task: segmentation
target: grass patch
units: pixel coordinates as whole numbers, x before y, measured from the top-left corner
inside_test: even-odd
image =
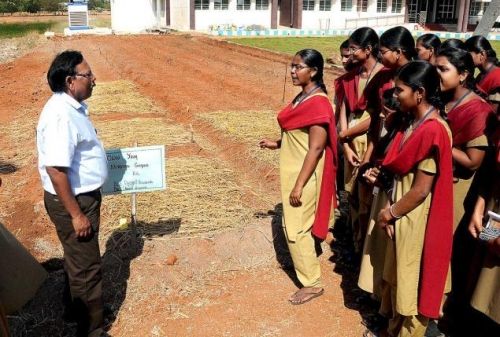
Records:
[[[260,149],[257,144],[262,138],[279,139],[280,135],[280,131],[279,126],[276,120],[276,112],[272,111],[234,111],[226,112],[220,111],[216,112],[206,113],[199,116],[202,120],[208,121],[215,129],[219,130],[224,134],[234,139],[247,144],[247,154],[242,154],[242,161],[249,155],[253,158],[260,160],[277,167],[279,160],[279,151],[264,150]]]
[[[19,37],[27,35],[31,32],[36,32],[41,34],[52,29],[56,22],[52,21],[46,22],[39,22],[17,23],[0,23],[0,38],[8,38]]]
[[[35,32],[40,34],[46,31],[52,31],[61,35],[68,26],[68,15],[55,15],[53,16],[28,16],[20,17],[17,21],[15,17],[9,17],[9,22],[0,23],[0,39],[5,38],[19,37],[27,35],[30,32]],[[111,15],[95,14],[93,15],[89,15],[89,27],[111,28]],[[0,22],[3,20],[0,16]]]
[[[321,52],[324,58],[331,58],[334,54],[338,54],[339,46],[347,37],[345,36],[337,36],[335,37],[294,37],[272,38],[232,38],[230,41],[243,45],[261,48],[293,55],[298,51],[307,48],[313,48]]]
[[[293,55],[299,50],[307,48],[313,48],[321,52],[326,61],[327,58],[333,58],[337,63],[339,48],[341,43],[349,37],[346,36],[337,36],[333,37],[292,37],[270,38],[231,38],[230,41],[243,45],[250,46]],[[500,57],[500,41],[495,40],[490,42],[498,57]]]
[[[496,53],[498,59],[500,56],[500,41],[496,40],[494,41],[489,41]]]
[[[109,15],[99,15],[97,16],[89,16],[89,25],[92,27],[111,28],[111,16]]]

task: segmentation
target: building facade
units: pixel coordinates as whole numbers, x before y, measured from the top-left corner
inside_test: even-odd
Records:
[[[364,26],[379,27],[393,26],[407,23],[456,25],[456,31],[464,31],[468,24],[477,24],[491,0],[322,0],[111,0],[112,28],[118,32],[137,32],[143,30],[167,27],[180,30],[193,30],[206,31],[236,29],[256,30],[286,28],[323,30],[334,29],[353,29]]]

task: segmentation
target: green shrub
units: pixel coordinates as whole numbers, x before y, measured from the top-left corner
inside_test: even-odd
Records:
[[[0,24],[0,38],[7,38],[18,37],[26,35],[31,32],[37,32],[41,34],[50,29],[54,24],[53,20],[48,22],[42,22],[20,23],[6,23]]]

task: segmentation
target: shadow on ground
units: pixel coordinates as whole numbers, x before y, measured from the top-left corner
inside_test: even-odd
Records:
[[[341,287],[343,294],[344,304],[347,308],[358,311],[362,320],[362,324],[372,331],[377,331],[385,324],[384,320],[378,313],[379,303],[371,299],[368,293],[359,288],[357,284],[359,275],[360,257],[354,250],[353,232],[348,217],[348,203],[346,193],[341,193],[339,206],[340,216],[336,219],[334,229],[332,230],[335,240],[331,245],[332,256],[328,259],[333,265],[333,272],[341,276]]]
[[[103,279],[103,295],[105,306],[105,329],[111,329],[121,309],[127,293],[128,282],[130,275],[130,266],[132,261],[143,253],[144,239],[171,234],[179,230],[181,219],[169,219],[155,223],[139,223],[135,240],[131,230],[115,230],[107,239],[104,253],[102,257]],[[12,337],[73,337],[76,332],[76,323],[63,321],[63,292],[65,279],[62,258],[51,258],[41,264],[49,274],[48,278],[31,301],[18,313],[8,316],[9,327]],[[148,228],[147,233],[142,229]]]
[[[297,287],[301,289],[302,285],[298,279],[294,268],[293,263],[287,244],[287,240],[284,232],[282,220],[283,211],[283,207],[282,203],[278,203],[280,204],[275,205],[274,210],[271,210],[267,213],[273,217],[271,222],[273,239],[273,245],[275,252],[277,261],[282,269]]]

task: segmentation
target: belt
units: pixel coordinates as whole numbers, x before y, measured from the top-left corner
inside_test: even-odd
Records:
[[[75,196],[75,197],[82,196],[96,196],[101,194],[101,192],[100,188],[92,191],[91,191],[80,193],[76,195]],[[45,190],[44,191],[44,192],[51,195],[55,197],[57,196],[57,194],[53,194]]]

